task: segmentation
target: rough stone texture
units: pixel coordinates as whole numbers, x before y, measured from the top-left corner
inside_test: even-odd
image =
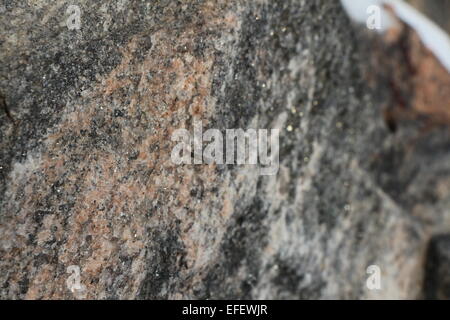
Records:
[[[1,1],[0,40],[0,87],[13,120],[3,113],[0,119],[0,297],[36,299],[83,298],[157,299],[280,298],[421,298],[427,243],[432,235],[450,231],[450,134],[444,125],[424,132],[416,119],[401,120],[395,134],[390,131],[381,113],[394,92],[374,84],[369,54],[360,45],[367,37],[356,34],[338,1],[321,0],[251,1],[78,1],[82,12],[82,29],[70,32],[65,25],[67,1]],[[176,166],[170,161],[172,131],[181,127],[192,128],[193,119],[201,119],[205,128],[280,128],[280,169],[276,176],[260,176],[256,167],[201,165]],[[66,287],[67,266],[79,265],[85,290],[73,293]],[[374,263],[382,269],[382,291],[366,290],[366,268]]]

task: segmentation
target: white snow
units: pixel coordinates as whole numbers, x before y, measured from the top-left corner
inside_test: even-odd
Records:
[[[344,7],[351,18],[357,22],[365,24],[370,15],[367,10],[370,6],[375,5],[380,7],[381,11],[381,20],[380,31],[383,32],[392,27],[393,21],[388,12],[383,8],[383,4],[389,4],[394,10],[397,16],[414,29],[421,38],[425,46],[432,51],[446,69],[450,72],[450,38],[448,34],[428,18],[402,0],[341,0]]]

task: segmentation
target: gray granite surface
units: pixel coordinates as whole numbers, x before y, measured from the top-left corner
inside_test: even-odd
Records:
[[[450,135],[445,124],[426,130],[418,119],[400,118],[393,133],[382,112],[392,104],[393,91],[375,75],[369,36],[356,31],[337,1],[322,0],[250,1],[229,0],[153,1],[5,1],[0,1],[0,91],[6,100],[0,116],[0,298],[17,299],[238,299],[419,298],[423,296],[429,238],[450,230]],[[194,119],[201,120],[205,128],[280,128],[280,161],[278,175],[260,176],[258,168],[227,165],[175,165],[171,160],[171,133],[182,126],[191,129]],[[366,268],[372,264],[381,268],[381,290],[368,290]],[[81,29],[68,30],[66,9],[76,3],[81,11]],[[81,289],[70,290],[68,266],[79,266]]]

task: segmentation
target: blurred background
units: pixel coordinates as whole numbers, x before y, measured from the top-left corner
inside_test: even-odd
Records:
[[[411,4],[420,10],[428,16],[448,32],[450,33],[450,0],[406,0]]]

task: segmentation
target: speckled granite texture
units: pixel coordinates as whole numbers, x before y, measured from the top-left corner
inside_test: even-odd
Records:
[[[81,8],[81,30],[70,30],[65,26],[67,1],[0,1],[0,88],[14,121],[0,110],[0,298],[24,299],[154,299],[285,298],[296,299],[359,298],[416,298],[422,296],[427,244],[431,236],[450,231],[450,136],[447,128],[439,127],[423,131],[414,119],[399,125],[396,134],[389,131],[381,114],[386,103],[387,88],[369,87],[368,65],[371,57],[359,46],[360,41],[338,1],[321,0],[247,1],[168,1],[75,1]],[[201,119],[205,128],[280,128],[280,169],[276,176],[260,176],[256,167],[206,165],[175,165],[170,161],[172,131],[183,126],[190,128],[194,119]],[[382,291],[369,291],[366,287],[366,267],[375,263],[382,269]],[[80,280],[85,290],[72,292],[67,288],[68,266],[80,266]]]

